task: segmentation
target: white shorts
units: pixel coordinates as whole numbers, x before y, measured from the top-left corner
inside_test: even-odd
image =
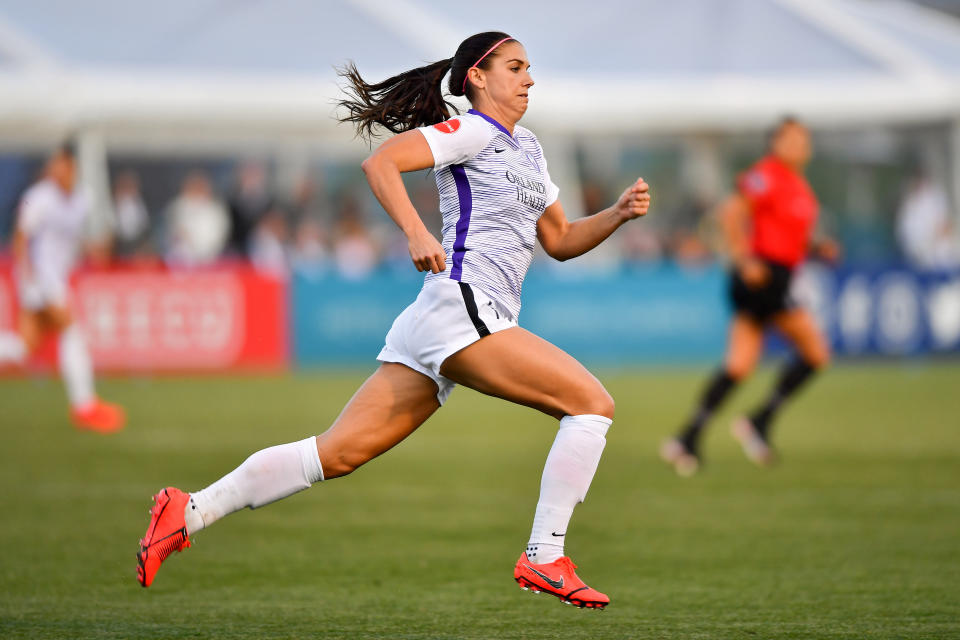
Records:
[[[16,280],[19,302],[22,309],[30,311],[38,311],[52,306],[64,308],[67,306],[69,288],[66,280],[49,274],[35,273],[30,278],[17,273]]]
[[[384,346],[377,358],[381,362],[401,363],[431,378],[438,386],[437,400],[443,404],[456,384],[439,373],[445,359],[486,335],[517,326],[517,322],[505,307],[470,285],[453,280],[436,280],[425,285],[414,302],[397,317],[386,337]]]

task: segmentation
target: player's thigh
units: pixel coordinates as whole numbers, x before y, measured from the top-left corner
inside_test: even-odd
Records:
[[[434,413],[439,406],[436,383],[426,376],[403,365],[395,363],[384,363],[361,386],[344,408],[331,427],[317,438],[318,451],[326,479],[348,474],[361,465],[391,448],[407,437]]]
[[[514,327],[488,335],[447,358],[441,367],[440,373],[455,382],[484,393],[537,409],[560,419],[565,415],[598,414],[613,418],[614,403],[602,384],[578,361],[554,345],[519,327]]]
[[[754,369],[762,353],[764,332],[762,325],[746,313],[739,313],[734,316],[730,326],[725,364],[727,373],[735,379],[740,380],[750,375]]]
[[[819,368],[826,366],[830,359],[830,350],[828,342],[809,311],[797,308],[789,310],[776,315],[772,320],[776,328],[786,339],[792,343],[799,354],[810,365]]]

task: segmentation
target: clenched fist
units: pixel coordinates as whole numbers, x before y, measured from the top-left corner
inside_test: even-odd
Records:
[[[642,178],[638,178],[636,182],[625,190],[616,203],[615,208],[625,220],[628,220],[643,216],[648,212],[651,200],[649,190],[649,186]]]

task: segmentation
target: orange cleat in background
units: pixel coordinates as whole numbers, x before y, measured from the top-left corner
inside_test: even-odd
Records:
[[[126,423],[126,414],[122,407],[102,401],[98,398],[91,406],[82,410],[71,410],[70,414],[71,420],[76,428],[101,433],[112,433],[122,430]]]

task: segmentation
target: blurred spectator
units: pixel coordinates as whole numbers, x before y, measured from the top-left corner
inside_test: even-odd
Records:
[[[326,236],[323,225],[315,217],[307,216],[301,219],[297,227],[291,259],[291,265],[296,270],[310,276],[318,276],[325,271],[329,257],[326,242]]]
[[[114,206],[116,214],[115,242],[114,249],[117,255],[125,257],[135,255],[146,254],[150,252],[150,217],[141,195],[139,178],[134,171],[124,171],[118,175],[114,183],[113,194]]]
[[[923,269],[933,269],[950,268],[960,265],[960,247],[954,229],[948,196],[943,186],[924,174],[917,174],[911,181],[907,192],[900,205],[897,218],[897,236],[902,250],[908,262],[913,266]]]
[[[180,193],[166,208],[167,231],[168,235],[167,260],[172,264],[187,266],[194,266],[212,263],[220,257],[226,246],[230,230],[230,220],[226,209],[222,203],[214,197],[209,179],[203,172],[192,172],[185,180]]]
[[[442,218],[439,207],[439,196],[432,180],[428,183],[424,180],[420,179],[411,181],[412,185],[408,190],[412,201],[425,226],[438,240],[442,239]],[[409,261],[409,255],[406,249],[407,244],[406,237],[401,233],[405,252]]]
[[[318,183],[310,176],[305,174],[298,177],[294,184],[291,197],[286,208],[289,213],[289,219],[297,228],[303,222],[309,219],[319,222],[327,217],[320,203]]]
[[[288,257],[287,253],[288,229],[285,211],[278,208],[272,208],[263,217],[251,235],[248,250],[250,261],[257,270],[276,277],[286,277],[288,270]]]
[[[647,262],[659,260],[663,257],[664,251],[663,241],[655,230],[643,225],[625,225],[622,229],[622,240],[621,245],[623,258],[628,261],[637,262]]]
[[[364,223],[362,215],[356,202],[351,198],[347,198],[338,218],[334,241],[334,260],[340,275],[348,279],[355,280],[363,279],[372,273],[378,262],[377,250],[372,236]]]
[[[583,210],[586,216],[592,215],[601,211],[608,207],[612,202],[608,202],[612,197],[607,193],[608,189],[604,188],[600,183],[590,179],[585,179],[582,184],[582,194]]]
[[[261,220],[273,206],[275,200],[268,189],[265,170],[262,164],[251,162],[240,165],[234,190],[228,199],[231,227],[229,248],[231,252],[241,256],[246,255],[250,245],[251,235]]]
[[[681,265],[696,266],[711,262],[712,254],[710,250],[697,231],[707,215],[711,215],[710,205],[703,197],[694,195],[684,198],[679,207],[670,213],[667,226],[669,230],[668,248],[672,257]]]
[[[622,249],[623,233],[630,225],[626,225],[607,240],[588,252],[569,262],[559,262],[549,259],[545,263],[556,272],[578,277],[588,273],[594,274],[615,271],[622,263]],[[608,208],[614,203],[621,192],[611,195],[611,191],[606,184],[587,178],[581,184],[582,212],[584,217],[590,217]],[[580,214],[574,209],[570,216],[576,216]],[[540,256],[546,256],[544,251]]]
[[[679,264],[687,266],[699,266],[704,265],[712,261],[712,253],[696,232],[687,230],[677,230],[670,239],[670,245],[672,256]]]

